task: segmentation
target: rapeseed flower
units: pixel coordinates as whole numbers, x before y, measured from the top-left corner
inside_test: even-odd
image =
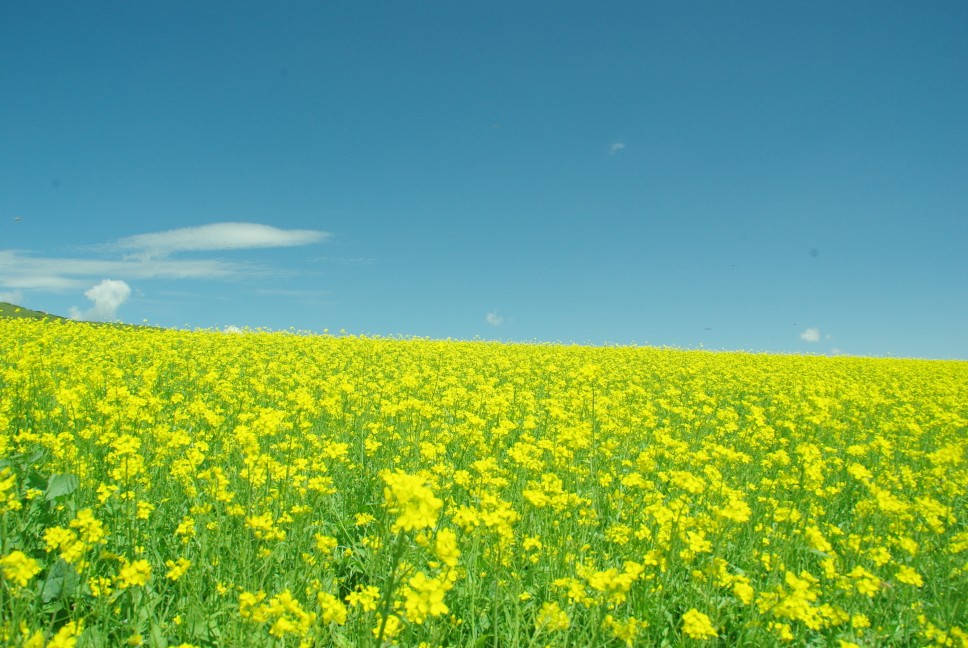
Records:
[[[175,530],[174,534],[181,539],[182,544],[188,544],[193,536],[195,535],[195,518],[188,516],[184,516]]]
[[[445,528],[439,530],[435,538],[434,551],[435,556],[444,564],[450,567],[456,567],[461,553],[457,546],[457,537],[455,532],[449,529]]]
[[[70,564],[80,563],[88,547],[84,542],[79,540],[77,533],[73,530],[60,527],[50,527],[44,531],[44,538],[47,552],[58,551],[61,558],[66,562]]]
[[[46,642],[45,637],[43,632],[39,630],[34,631],[33,633],[29,633],[26,627],[22,627],[21,631],[23,635],[23,643],[21,644],[21,648],[44,648]]]
[[[286,537],[286,531],[277,526],[272,514],[268,512],[258,515],[250,515],[245,518],[245,523],[252,531],[256,538],[260,540],[284,540]]]
[[[114,590],[112,579],[104,576],[91,576],[88,580],[88,586],[93,597],[106,597],[111,595]]]
[[[911,567],[903,565],[898,568],[896,577],[899,582],[918,587],[922,587],[924,583],[923,579],[919,573]]]
[[[624,602],[633,583],[642,575],[644,568],[641,564],[627,560],[622,571],[612,568],[602,571],[596,571],[586,568],[579,568],[578,573],[586,579],[590,588],[605,595],[609,602],[616,605]]]
[[[872,597],[879,593],[881,589],[881,582],[879,578],[861,566],[857,566],[847,574],[854,582],[854,586],[859,593]]]
[[[178,558],[177,561],[170,560],[166,560],[165,564],[169,569],[166,574],[166,578],[173,581],[176,581],[184,575],[191,566],[191,561],[185,558]]]
[[[25,587],[30,580],[41,570],[39,563],[22,552],[18,550],[14,550],[7,555],[0,558],[0,569],[4,578],[20,587]]]
[[[269,634],[275,637],[280,638],[290,634],[305,636],[316,618],[315,613],[305,612],[300,603],[287,589],[264,604],[266,613],[272,623],[269,629]]]
[[[347,617],[347,609],[344,603],[334,596],[326,592],[317,592],[317,603],[321,611],[321,618],[324,623],[334,623],[338,625],[342,625],[346,623]]]
[[[314,534],[316,548],[319,552],[325,555],[330,554],[337,548],[338,544],[337,539],[332,537],[321,534]]]
[[[16,486],[16,475],[7,467],[0,468],[0,515],[9,511],[16,511],[22,509],[22,504],[18,496]]]
[[[239,613],[242,618],[260,622],[265,621],[267,617],[265,612],[260,604],[266,599],[266,593],[261,591],[254,593],[245,591],[239,594],[238,601]]]
[[[550,632],[567,630],[570,625],[570,621],[569,617],[560,607],[556,602],[545,602],[539,610],[536,618],[535,625],[538,631]]]
[[[147,583],[151,575],[151,567],[147,560],[140,559],[132,562],[122,559],[122,566],[116,579],[117,587],[121,589],[143,586]]]
[[[422,624],[428,617],[445,615],[449,612],[449,608],[444,602],[445,593],[452,588],[452,584],[446,577],[428,578],[423,572],[419,572],[407,581],[407,586],[403,592],[405,598],[404,603],[405,617],[413,623]]]
[[[78,639],[83,632],[83,621],[70,621],[60,628],[54,635],[47,644],[45,648],[75,648],[77,644]]]
[[[394,614],[391,614],[385,617],[380,614],[376,614],[376,625],[372,628],[371,632],[374,637],[387,639],[392,638],[399,634],[404,624],[400,617]]]
[[[648,623],[631,617],[623,620],[618,620],[610,614],[607,614],[603,622],[603,626],[611,631],[613,637],[625,642],[626,646],[630,648],[635,645],[635,641],[638,636],[644,629],[648,627]]]
[[[816,525],[811,525],[806,528],[804,534],[810,547],[816,551],[824,553],[830,553],[834,549],[823,533]]]
[[[345,599],[351,606],[359,607],[365,612],[375,610],[380,596],[380,590],[375,586],[359,586],[357,590],[347,595]]]
[[[354,516],[355,524],[357,526],[365,526],[371,522],[375,521],[375,517],[368,513],[359,513]]]
[[[238,596],[239,617],[257,623],[269,623],[268,633],[273,637],[282,638],[288,635],[306,636],[310,628],[317,618],[315,613],[307,612],[289,590],[285,590],[279,594],[267,599],[265,592],[260,591],[256,593],[244,591]]]
[[[19,593],[0,602],[0,619],[23,619],[22,627],[0,621],[0,643],[41,648],[47,639],[37,578],[65,606],[120,643],[140,629],[119,624],[132,606],[153,605],[170,613],[171,625],[161,624],[173,646],[184,632],[223,645],[370,643],[374,621],[388,643],[465,645],[487,635],[502,644],[520,640],[529,620],[538,639],[556,631],[618,645],[652,645],[680,634],[682,642],[714,638],[721,629],[675,609],[696,611],[711,600],[737,642],[960,644],[957,605],[968,579],[968,538],[958,506],[968,494],[968,453],[964,451],[966,363],[722,354],[649,349],[497,344],[258,333],[227,337],[220,333],[94,328],[71,323],[11,323],[0,318],[0,392],[0,460],[0,510],[10,534],[0,570],[5,588]],[[164,565],[165,581],[139,595],[137,562]],[[18,568],[16,551],[49,555],[30,576]],[[72,495],[60,492],[73,481],[56,475],[80,478]],[[223,610],[237,596],[238,613]]]
[[[693,607],[682,616],[683,631],[689,638],[702,640],[716,638],[718,634],[709,617]]]
[[[382,476],[386,486],[384,490],[384,499],[389,512],[397,517],[391,528],[394,532],[416,530],[432,527],[436,524],[443,502],[434,495],[432,490],[427,487],[424,478],[399,471],[394,473],[386,472]]]
[[[91,546],[104,543],[107,535],[107,530],[102,522],[93,516],[93,511],[89,508],[85,508],[77,512],[75,519],[68,523],[70,527],[78,530],[80,539],[87,545]]]

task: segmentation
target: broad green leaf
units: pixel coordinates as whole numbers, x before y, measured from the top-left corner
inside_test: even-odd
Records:
[[[77,475],[71,474],[52,475],[48,480],[45,494],[45,499],[49,501],[72,493],[79,487],[79,479]]]
[[[44,603],[48,603],[62,596],[70,596],[74,591],[78,582],[78,576],[72,567],[62,559],[59,559],[50,570],[41,590],[41,597]]]

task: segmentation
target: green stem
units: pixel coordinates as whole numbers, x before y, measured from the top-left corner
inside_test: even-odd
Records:
[[[379,612],[381,616],[380,626],[378,634],[376,638],[375,647],[378,648],[382,645],[383,638],[388,620],[390,603],[393,591],[396,585],[396,578],[401,556],[403,551],[405,534],[402,528],[398,532],[396,542],[392,556],[392,567],[391,572],[381,597]]]

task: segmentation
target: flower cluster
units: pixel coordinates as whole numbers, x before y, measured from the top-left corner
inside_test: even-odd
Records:
[[[654,349],[394,339],[249,331],[239,335],[45,321],[0,320],[0,644],[37,647],[98,644],[249,647],[335,645],[645,645],[731,642],[746,645],[968,645],[962,600],[968,600],[968,443],[968,365],[963,362],[776,356]]]

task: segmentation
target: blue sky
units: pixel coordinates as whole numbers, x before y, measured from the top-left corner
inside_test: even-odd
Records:
[[[181,327],[261,327],[368,334],[795,352],[968,359],[968,4],[961,2],[225,2],[98,2],[3,2],[0,16],[0,299],[62,315]]]

